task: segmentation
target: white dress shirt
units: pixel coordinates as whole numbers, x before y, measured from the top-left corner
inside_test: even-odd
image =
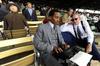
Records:
[[[50,26],[53,28],[54,26],[54,24],[49,21]]]
[[[32,15],[33,9],[29,8],[28,7],[28,11],[30,15]]]
[[[81,36],[81,38],[84,38],[87,37],[88,42],[90,42],[92,44],[94,40],[94,35],[93,35],[93,32],[91,30],[89,25],[87,21],[84,21],[83,24],[85,28],[85,31],[84,30],[83,28],[81,22],[78,25],[74,25],[75,26],[75,30],[78,31],[76,30],[77,26],[79,26],[79,28],[82,34],[84,34]],[[61,30],[61,32],[70,32],[73,36],[75,36],[75,32],[74,32],[73,25],[72,24],[66,23],[64,25],[61,25],[60,30]],[[85,32],[86,31],[86,32]]]

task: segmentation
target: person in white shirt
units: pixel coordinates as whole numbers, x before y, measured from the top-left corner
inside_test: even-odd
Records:
[[[72,22],[70,23],[71,22],[65,23],[63,26],[62,24],[60,28],[65,42],[71,46],[78,45],[85,48],[86,53],[89,53],[93,55],[93,59],[98,60],[100,61],[100,54],[97,49],[95,45],[93,32],[91,30],[89,25],[87,21],[81,21],[80,16],[79,14],[74,14],[72,18]]]

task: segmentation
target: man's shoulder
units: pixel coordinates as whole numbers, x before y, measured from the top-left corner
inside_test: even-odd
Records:
[[[44,28],[44,29],[49,25],[47,24],[42,24],[38,26],[40,27],[38,28]]]
[[[26,7],[23,11],[23,12],[27,12],[28,10]]]

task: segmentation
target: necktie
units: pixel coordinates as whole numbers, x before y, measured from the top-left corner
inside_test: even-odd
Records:
[[[77,26],[77,34],[80,39],[81,39],[82,33],[79,28],[79,26]]]
[[[53,30],[54,33],[57,37],[57,29],[56,25],[54,25]]]
[[[58,45],[59,43],[59,38],[57,29],[57,25],[53,25],[55,26],[53,28],[57,39]]]
[[[77,33],[75,29],[75,27],[73,23],[74,34],[75,32],[75,37],[78,38]]]

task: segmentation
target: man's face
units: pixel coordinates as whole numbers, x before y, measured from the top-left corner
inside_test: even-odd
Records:
[[[72,20],[74,24],[78,25],[80,22],[80,20],[79,15],[73,15]]]
[[[32,4],[31,3],[27,3],[27,6],[28,8],[32,8]]]
[[[59,25],[59,24],[61,18],[61,14],[59,12],[55,12],[53,16],[51,18],[51,22],[52,20],[53,24]]]
[[[10,6],[10,11],[15,12],[13,13],[18,12],[18,10],[17,6],[13,5]]]
[[[71,16],[72,16],[73,12],[74,12],[73,9],[71,9],[68,11],[68,15]]]

